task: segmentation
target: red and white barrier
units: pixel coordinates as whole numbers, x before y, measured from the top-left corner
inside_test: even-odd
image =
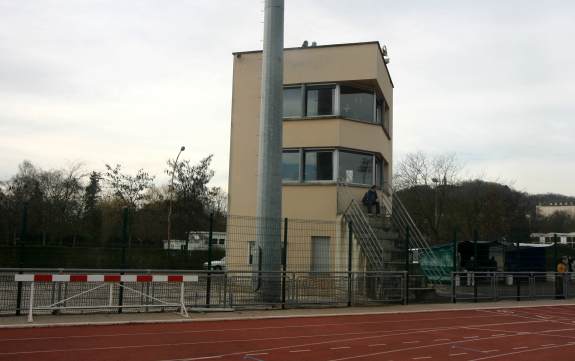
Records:
[[[152,275],[148,274],[140,275],[108,274],[15,274],[15,282],[30,282],[30,296],[28,318],[28,322],[33,322],[33,309],[59,309],[66,308],[61,306],[67,301],[79,296],[100,288],[108,284],[109,286],[109,300],[108,305],[98,307],[125,307],[121,305],[113,305],[114,285],[138,293],[147,298],[158,302],[158,306],[176,306],[180,308],[181,316],[188,317],[188,313],[184,301],[184,282],[198,282],[198,275]],[[77,294],[73,296],[44,307],[34,307],[34,287],[35,283],[50,283],[53,282],[75,282],[86,283],[90,282],[99,284],[88,290]],[[176,304],[167,302],[129,287],[124,284],[132,282],[146,283],[157,282],[180,283],[180,302]],[[141,306],[154,306],[149,304]]]
[[[198,282],[198,275],[131,275],[109,274],[102,275],[84,274],[72,274],[68,275],[62,274],[15,274],[15,281],[26,282]]]

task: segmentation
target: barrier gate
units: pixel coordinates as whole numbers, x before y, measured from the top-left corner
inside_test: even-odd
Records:
[[[94,308],[94,306],[65,306],[66,302],[75,298],[105,287],[109,287],[109,296],[107,305],[98,305],[99,308],[147,307],[156,306],[179,307],[182,317],[188,317],[188,313],[184,301],[184,282],[198,282],[198,275],[132,275],[110,274],[71,274],[67,275],[63,274],[15,274],[15,282],[30,282],[30,288],[28,318],[28,322],[33,322],[33,310],[57,310],[70,308],[74,308],[78,309],[82,308],[87,309]],[[41,282],[45,283],[58,282],[72,282],[97,283],[93,287],[51,304],[42,306],[34,306],[34,285]],[[178,303],[168,302],[125,285],[124,283],[132,283],[135,282],[167,282],[180,283],[180,295]],[[115,288],[119,290],[129,290],[146,298],[157,303],[156,304],[134,305],[125,306],[121,304],[117,305],[113,305],[113,299]]]

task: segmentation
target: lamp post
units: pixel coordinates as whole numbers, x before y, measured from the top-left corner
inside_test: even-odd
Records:
[[[173,187],[174,177],[179,157],[184,150],[185,150],[185,146],[181,146],[180,150],[177,156],[173,165],[172,174],[170,185],[169,200],[169,207],[168,218],[167,231],[168,249],[172,248],[171,247],[171,217],[172,213],[173,195]]]

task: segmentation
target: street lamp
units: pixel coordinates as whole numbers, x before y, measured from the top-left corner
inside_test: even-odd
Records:
[[[169,207],[168,218],[167,231],[168,249],[172,248],[171,247],[171,217],[172,213],[173,195],[173,187],[174,177],[179,157],[184,150],[185,150],[185,146],[181,146],[180,150],[177,156],[173,165],[172,174],[170,185],[169,200]]]

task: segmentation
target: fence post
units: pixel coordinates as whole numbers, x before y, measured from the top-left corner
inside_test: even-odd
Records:
[[[213,214],[211,212],[209,222],[209,227],[208,250],[208,268],[206,284],[206,307],[208,308],[210,307],[211,289],[211,278],[212,262],[212,258],[213,224]]]
[[[516,290],[516,300],[519,301],[521,300],[521,284],[520,286],[521,280],[521,274],[517,275]],[[518,262],[517,261],[518,267],[518,271],[520,272],[521,270],[521,261],[520,248],[520,244],[518,240],[516,243],[517,250],[517,254]]]
[[[347,263],[348,279],[348,299],[347,306],[351,308],[352,302],[352,269],[353,235],[353,228],[351,220],[348,224],[348,258]]]
[[[126,258],[126,247],[128,240],[128,208],[124,206],[123,211],[122,237],[121,263],[122,270],[126,269],[127,265]],[[120,282],[119,293],[118,298],[119,296],[118,305],[120,306],[118,309],[118,313],[122,313],[123,299],[123,294],[124,290],[123,286],[123,282]],[[122,271],[121,274],[125,274]]]
[[[35,283],[33,280],[30,284],[30,296],[29,303],[28,318],[28,322],[33,322],[33,309],[35,293]]]
[[[477,302],[478,293],[476,276],[478,263],[478,231],[474,229],[474,255],[473,270],[472,279],[474,290],[474,302]]]
[[[282,309],[285,309],[286,293],[286,282],[287,260],[287,253],[288,231],[288,219],[286,216],[284,219],[284,237],[283,241],[282,262],[282,270],[283,268],[282,277],[282,288],[281,292],[282,296]]]
[[[553,269],[555,273],[557,269],[558,259],[558,245],[557,238],[558,238],[557,234],[554,234],[553,240],[554,244],[554,258]]]
[[[452,275],[451,279],[452,285],[452,303],[456,303],[456,286],[455,279],[456,281],[457,263],[457,231],[455,228],[453,232],[452,251],[453,252],[452,259]]]
[[[23,269],[24,263],[24,243],[26,238],[27,232],[27,220],[28,206],[28,202],[24,202],[22,212],[21,227],[19,243],[18,248],[18,267]],[[16,314],[18,317],[21,313],[22,291],[22,282],[18,281],[17,286]],[[18,273],[22,274],[22,270]]]
[[[406,225],[405,253],[406,254],[405,259],[405,268],[406,274],[405,272],[406,277],[405,284],[405,297],[404,304],[407,305],[409,304],[409,283],[410,261],[410,227]]]
[[[452,250],[453,253],[452,258],[452,266],[453,272],[457,272],[457,229],[454,229],[453,235]]]
[[[566,272],[562,274],[563,280],[563,299],[567,299],[568,295],[568,289],[567,289],[569,284],[568,280],[570,277],[570,273]]]

